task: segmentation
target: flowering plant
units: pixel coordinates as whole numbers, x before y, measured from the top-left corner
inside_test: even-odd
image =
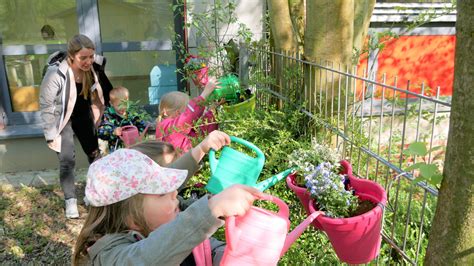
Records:
[[[306,182],[301,176],[305,176],[312,169],[311,166],[316,166],[323,162],[327,162],[335,164],[340,160],[338,155],[336,151],[325,145],[318,143],[314,138],[311,142],[311,146],[310,149],[299,149],[292,152],[289,157],[289,163],[291,167],[295,168],[296,171],[302,175],[296,180],[299,185],[304,186]]]
[[[206,67],[206,62],[203,58],[192,56],[190,56],[186,62],[184,68],[188,71],[194,71],[199,70]]]
[[[356,209],[358,205],[358,198],[352,194],[353,190],[345,190],[345,176],[338,173],[339,167],[337,164],[332,164],[328,162],[324,162],[315,167],[313,166],[309,167],[308,172],[305,176],[306,186],[310,192],[311,196],[316,199],[320,210],[325,211],[326,216],[338,218],[341,217],[349,217]]]
[[[327,146],[319,144],[313,139],[311,149],[303,149],[295,150],[290,156],[290,165],[296,169],[300,175],[298,182],[301,186],[305,186],[310,193],[311,197],[315,198],[318,205],[318,209],[325,212],[325,215],[331,217],[349,217],[356,209],[358,205],[358,199],[352,192],[345,189],[345,176],[340,173],[339,157],[336,151]],[[301,180],[303,176],[304,180]]]

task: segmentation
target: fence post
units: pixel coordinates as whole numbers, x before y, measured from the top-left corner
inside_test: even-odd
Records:
[[[239,76],[241,87],[246,88],[248,87],[249,83],[249,57],[249,53],[247,45],[243,42],[240,42],[239,57]]]

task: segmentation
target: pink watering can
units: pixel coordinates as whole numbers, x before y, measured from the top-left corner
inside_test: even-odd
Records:
[[[124,143],[126,148],[140,141],[146,133],[149,125],[147,125],[145,129],[140,136],[139,131],[137,127],[132,125],[122,126],[122,132],[120,138]]]
[[[278,206],[279,210],[277,213],[257,207],[252,207],[244,216],[238,217],[227,217],[226,222],[225,233],[227,245],[223,257],[221,261],[221,265],[276,265],[281,256],[287,251],[293,242],[297,239],[316,217],[324,212],[314,212],[309,216],[289,234],[288,233],[290,227],[289,214],[289,207],[280,199],[266,194],[262,199],[274,202]]]

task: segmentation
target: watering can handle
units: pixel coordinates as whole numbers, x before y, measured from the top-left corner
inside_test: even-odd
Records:
[[[231,141],[231,142],[235,142],[245,146],[251,149],[256,153],[258,158],[265,158],[265,157],[263,153],[258,147],[251,143],[243,139],[233,136],[230,137]]]
[[[247,141],[240,138],[234,137],[236,136],[230,136],[231,142],[235,142],[245,146],[251,149],[256,153],[258,158],[262,158],[265,159],[265,157],[263,153],[258,147],[251,143]],[[217,160],[215,155],[216,151],[212,148],[209,152],[209,160],[211,172],[215,172],[217,165]]]
[[[287,204],[285,202],[278,198],[268,194],[263,193],[263,196],[260,196],[259,199],[264,200],[270,201],[274,203],[278,206],[279,210],[277,214],[277,215],[286,219],[288,219],[289,215],[289,208]]]

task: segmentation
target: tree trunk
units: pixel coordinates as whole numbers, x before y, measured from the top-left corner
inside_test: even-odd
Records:
[[[358,0],[354,2],[354,22],[353,45],[353,49],[358,52],[360,52],[363,46],[363,44],[367,35],[371,17],[372,15],[375,4],[375,0]],[[356,64],[359,62],[354,62],[352,63]]]
[[[346,65],[351,63],[353,42],[354,22],[354,0],[315,0],[306,2],[306,15],[311,18],[306,20],[306,26],[304,48],[304,54],[307,59],[314,61],[318,58],[330,61],[337,64],[339,63]]]
[[[430,234],[428,247],[425,261],[425,265],[474,265],[474,127],[474,117],[471,112],[474,108],[474,99],[472,95],[472,86],[474,82],[474,70],[473,66],[474,58],[474,6],[471,1],[457,1],[455,73],[450,122],[450,126],[443,179],[439,193],[438,202]]]
[[[306,0],[289,0],[290,4],[290,14],[295,30],[297,34],[298,50],[302,52],[302,49],[304,45],[304,34],[306,18],[305,13],[306,9],[305,8],[305,4]]]
[[[288,0],[268,0],[268,6],[270,17],[270,21],[271,31],[273,35],[274,44],[276,49],[278,50],[293,51],[297,51],[297,43],[295,31],[292,22],[290,15],[290,11],[289,7]]]

